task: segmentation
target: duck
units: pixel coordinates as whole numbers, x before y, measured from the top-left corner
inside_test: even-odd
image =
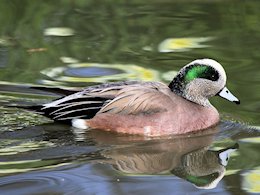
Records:
[[[96,129],[134,135],[140,135],[152,137],[157,136],[186,134],[204,130],[217,125],[220,121],[220,117],[216,108],[209,102],[209,97],[218,96],[240,105],[240,101],[230,92],[226,86],[227,77],[224,69],[220,63],[212,59],[196,59],[183,67],[168,85],[161,82],[149,81],[125,81],[105,83],[88,87],[82,90],[41,105],[31,106],[30,109],[55,121],[68,123],[77,129]]]

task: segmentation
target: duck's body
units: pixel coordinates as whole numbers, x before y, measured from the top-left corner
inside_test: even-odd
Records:
[[[168,134],[181,134],[186,133],[200,129],[205,129],[216,124],[219,120],[219,115],[217,111],[213,106],[209,107],[205,107],[194,103],[182,98],[174,93],[164,84],[156,82],[151,82],[147,83],[141,83],[124,87],[113,97],[120,99],[115,102],[104,106],[93,118],[86,121],[86,126],[97,129],[103,129],[123,133],[138,134],[152,136],[156,136]]]
[[[238,102],[238,99],[233,96],[225,87],[226,77],[224,70],[220,64],[213,60],[205,59],[194,61],[183,68],[168,86],[159,82],[144,82],[134,81],[110,83],[89,87],[84,90],[43,105],[38,110],[38,112],[57,121],[65,122],[70,121],[74,127],[83,129],[92,128],[131,134],[137,134],[151,136],[158,136],[172,134],[182,134],[208,128],[215,125],[219,120],[219,115],[216,109],[209,103],[208,98],[213,96],[220,92],[221,96],[231,101]]]

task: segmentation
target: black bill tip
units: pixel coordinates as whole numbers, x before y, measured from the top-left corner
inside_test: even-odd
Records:
[[[238,105],[240,104],[240,100],[236,101],[232,101]]]

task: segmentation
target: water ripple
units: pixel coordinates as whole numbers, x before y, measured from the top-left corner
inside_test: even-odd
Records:
[[[70,82],[70,85],[82,83],[104,82],[121,80],[130,79],[130,80],[134,79],[141,80],[139,79],[146,80],[159,80],[159,73],[151,68],[147,69],[137,65],[131,64],[111,64],[89,63],[80,63],[76,64],[70,64],[67,66],[51,68],[46,69],[40,72],[45,75],[50,79],[43,79],[38,82],[43,84],[54,85],[65,85]]]

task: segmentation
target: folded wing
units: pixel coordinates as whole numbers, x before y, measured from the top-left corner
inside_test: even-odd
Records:
[[[104,84],[91,87],[87,88],[84,90],[62,98],[56,100],[50,103],[45,104],[38,109],[38,112],[56,121],[69,122],[73,119],[77,118],[81,118],[88,119],[93,118],[97,114],[105,113],[122,114],[130,114],[134,115],[139,114],[149,114],[167,110],[160,102],[169,101],[169,97],[164,92],[164,90],[170,90],[167,86],[161,83],[151,82],[147,82],[143,83],[135,81],[133,82],[121,82],[109,84]]]

